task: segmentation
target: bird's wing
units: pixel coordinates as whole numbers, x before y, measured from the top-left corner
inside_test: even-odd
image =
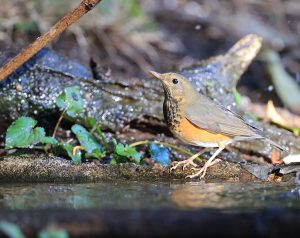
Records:
[[[205,129],[213,133],[218,133],[234,137],[239,136],[243,137],[256,136],[257,134],[252,130],[250,128],[244,121],[244,120],[237,115],[227,109],[223,108],[219,105],[215,103],[210,99],[200,95],[200,99],[195,102],[186,106],[184,112],[186,118],[191,122],[200,128]]]

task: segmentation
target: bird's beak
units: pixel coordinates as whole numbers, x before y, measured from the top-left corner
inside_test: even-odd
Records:
[[[162,80],[163,80],[163,78],[162,74],[159,73],[154,71],[148,71],[150,75],[157,79]]]

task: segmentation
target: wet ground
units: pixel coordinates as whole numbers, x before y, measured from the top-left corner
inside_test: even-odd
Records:
[[[196,210],[204,208],[208,208],[237,211],[249,210],[254,211],[260,209],[276,207],[279,208],[300,208],[300,189],[293,184],[289,183],[230,183],[178,182],[154,182],[115,181],[110,182],[79,184],[4,184],[0,185],[0,207],[5,209],[14,210],[42,209],[49,208],[64,208],[87,209],[93,208],[102,209],[116,209],[121,210],[144,209],[165,209]]]

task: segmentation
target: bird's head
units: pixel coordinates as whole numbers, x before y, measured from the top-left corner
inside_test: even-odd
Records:
[[[161,74],[154,71],[149,71],[149,74],[155,78],[160,80],[162,83],[164,89],[165,95],[165,97],[169,98],[180,99],[190,98],[195,92],[195,90],[192,86],[190,82],[183,76],[179,74],[175,73],[165,73]]]

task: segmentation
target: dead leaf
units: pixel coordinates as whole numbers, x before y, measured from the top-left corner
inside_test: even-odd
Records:
[[[291,154],[289,155],[284,158],[283,159],[284,163],[287,164],[296,163],[300,163],[300,154]]]

